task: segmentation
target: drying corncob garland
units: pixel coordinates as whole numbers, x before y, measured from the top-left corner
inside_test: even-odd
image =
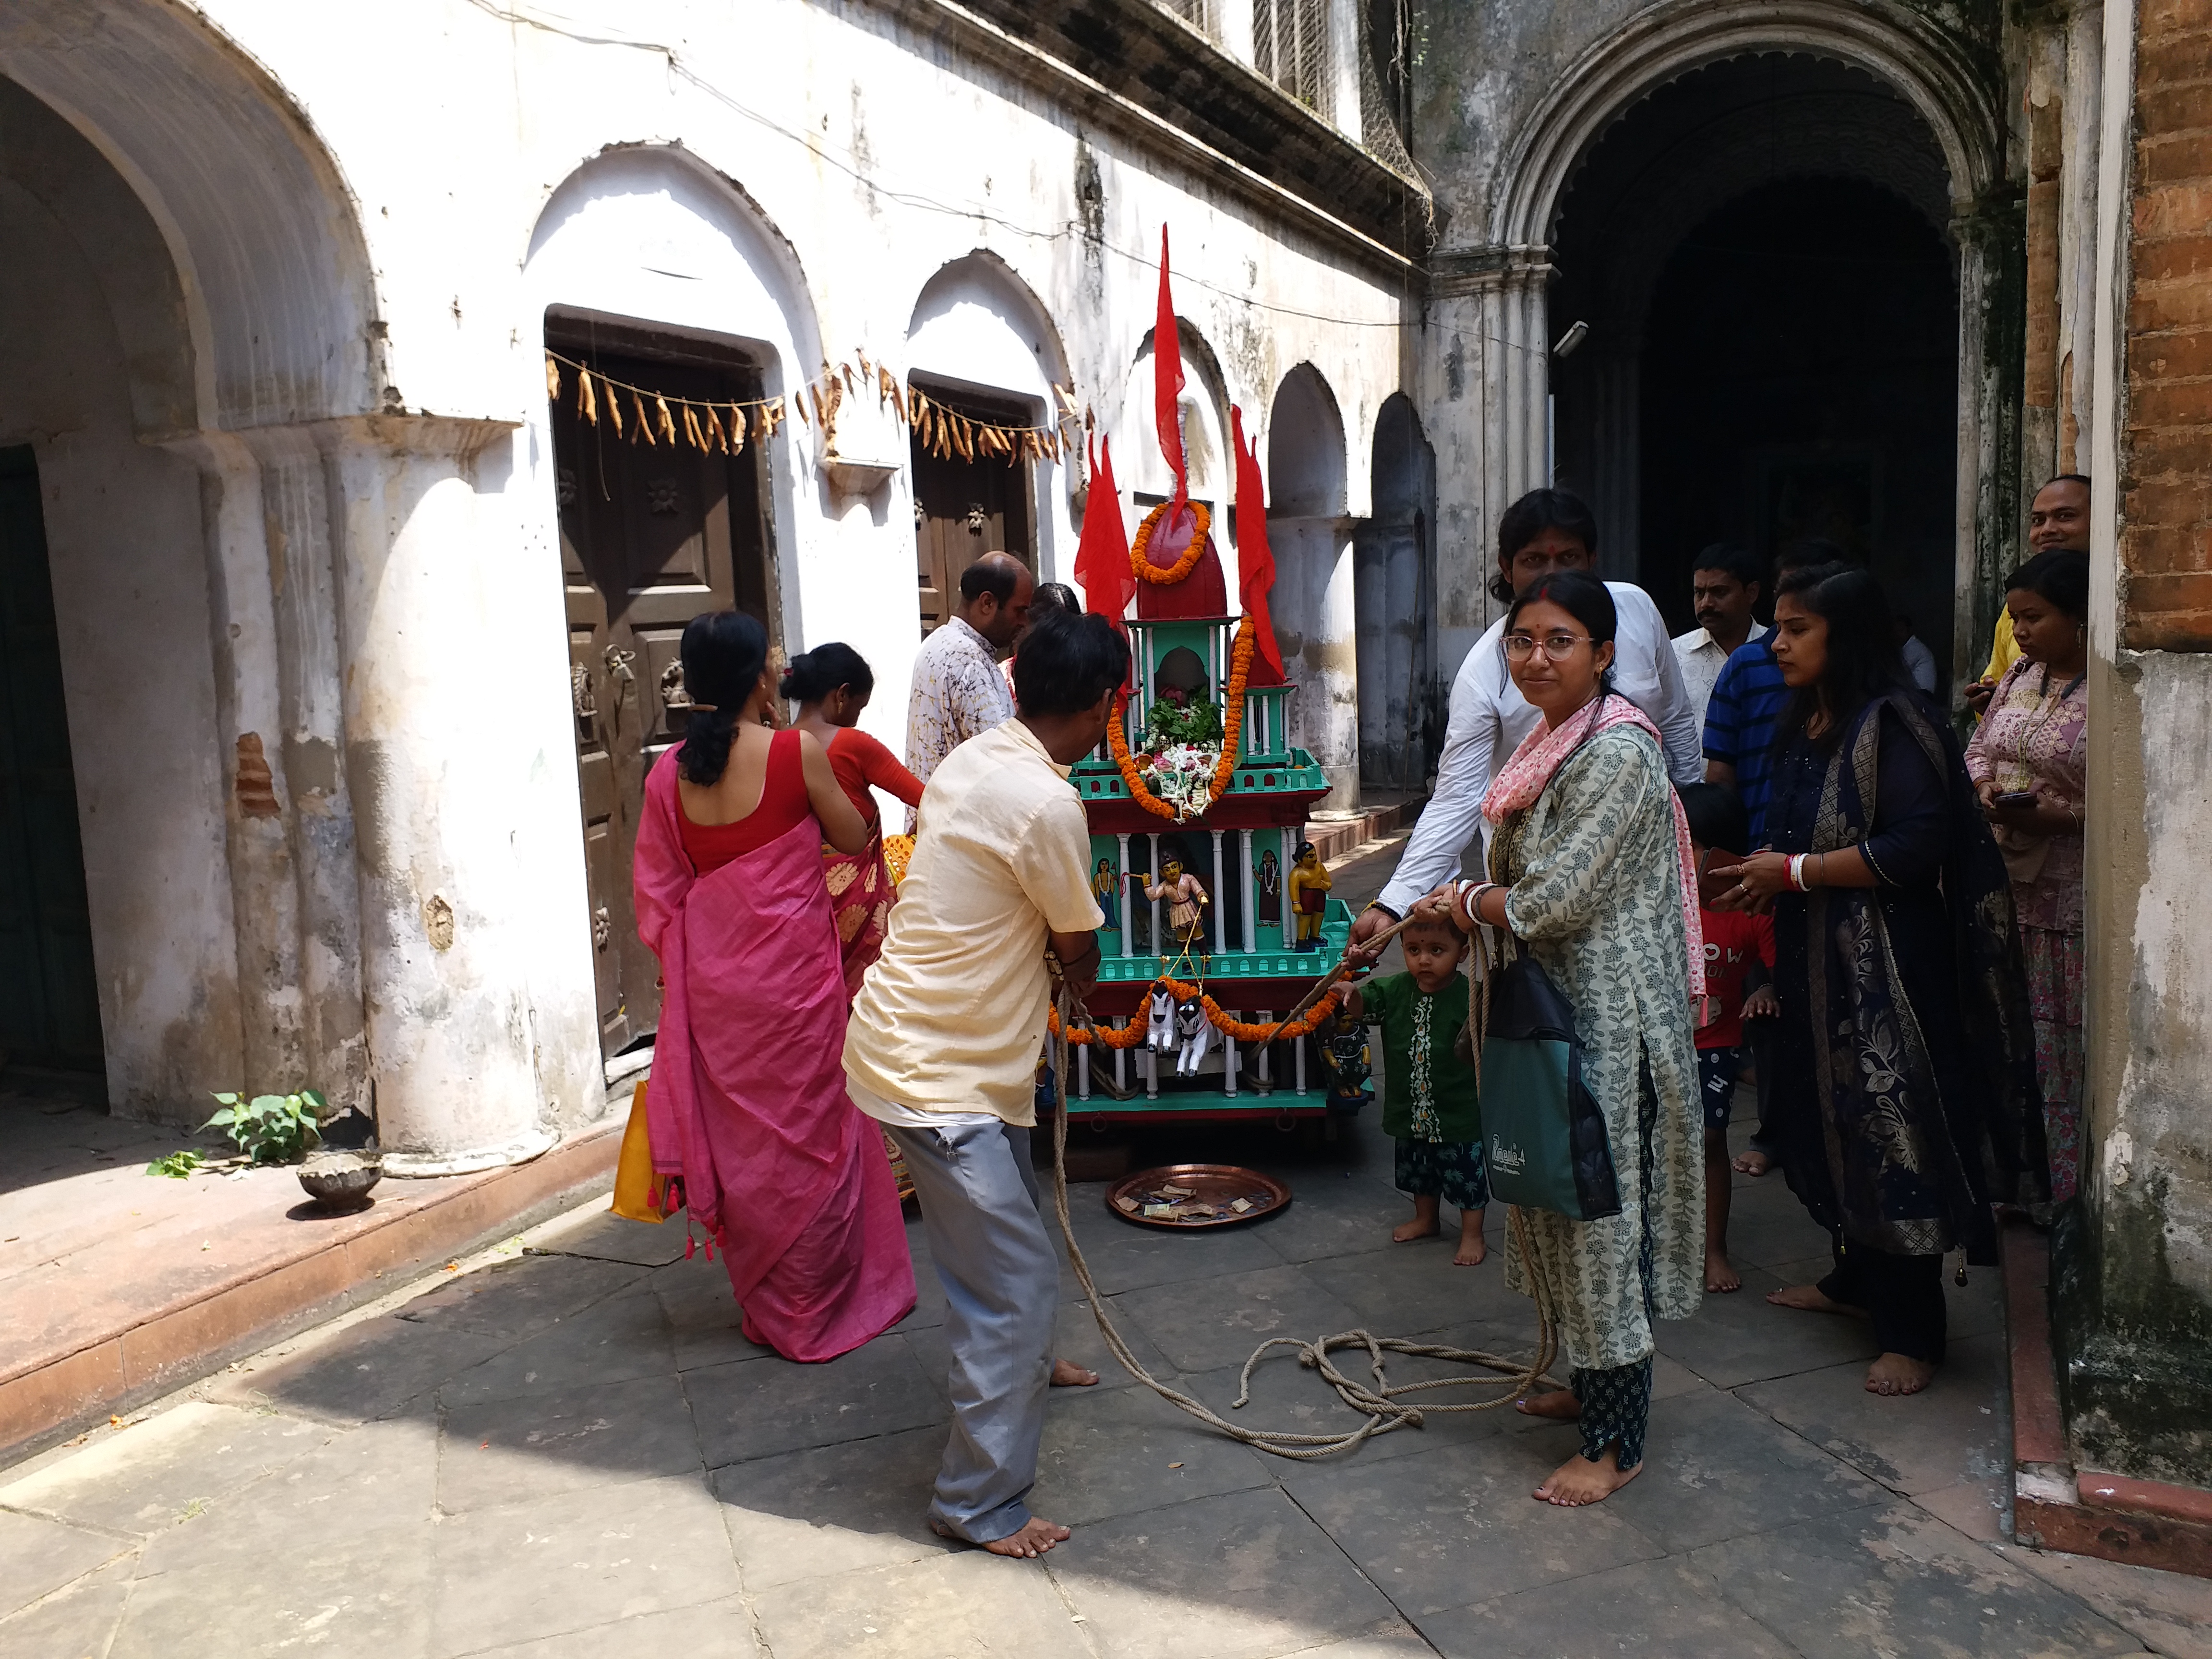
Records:
[[[914,432],[927,451],[941,459],[1061,461],[1072,441],[1066,430],[1078,420],[1073,392],[1053,386],[1060,412],[1053,424],[1018,428],[977,419],[934,400],[921,387],[903,383],[887,368],[856,353],[854,361],[835,366],[824,362],[819,378],[799,392],[757,400],[712,401],[677,398],[611,379],[579,361],[548,350],[544,356],[548,396],[556,404],[571,396],[579,417],[597,427],[604,419],[616,436],[648,446],[689,446],[704,453],[739,453],[748,443],[766,441],[787,416],[820,434],[824,455],[836,456],[837,418],[847,398],[874,390],[881,409]]]

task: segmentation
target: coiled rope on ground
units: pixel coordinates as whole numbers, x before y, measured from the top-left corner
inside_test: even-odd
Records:
[[[1243,1364],[1234,1411],[1249,1403],[1253,1371],[1274,1348],[1291,1348],[1301,1366],[1316,1370],[1345,1406],[1364,1416],[1360,1426],[1335,1434],[1316,1434],[1253,1427],[1222,1417],[1202,1401],[1150,1375],[1112,1322],[1073,1230],[1066,1170],[1069,1031],[1091,1025],[1091,1016],[1062,981],[1054,963],[1059,1019],[1053,1046],[1053,1177],[1056,1213],[1073,1268],[1109,1352],[1135,1379],[1189,1416],[1247,1445],[1285,1458],[1311,1462],[1352,1449],[1370,1438],[1407,1427],[1421,1427],[1429,1413],[1474,1413],[1499,1408],[1526,1394],[1540,1382],[1560,1386],[1546,1374],[1559,1349],[1548,1288],[1540,1274],[1529,1273],[1538,1319],[1537,1349],[1526,1362],[1480,1351],[1350,1330],[1311,1340],[1280,1336],[1261,1343]],[[1394,1385],[1386,1380],[1384,1356],[1391,1352],[1480,1367],[1501,1375],[1443,1377]],[[1461,1386],[1500,1389],[1495,1399],[1423,1405],[1407,1397]],[[1278,1025],[1287,1024],[1348,971],[1349,952]],[[1524,1262],[1534,1260],[1527,1222],[1517,1206],[1508,1206],[1508,1224]],[[1348,1375],[1332,1360],[1333,1352],[1364,1350],[1372,1375],[1368,1381]],[[1402,921],[1375,942],[1379,945],[1406,925]]]

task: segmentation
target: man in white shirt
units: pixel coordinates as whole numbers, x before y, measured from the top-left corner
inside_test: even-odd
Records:
[[[1510,680],[1504,653],[1504,616],[1501,614],[1467,656],[1453,684],[1446,739],[1431,799],[1423,809],[1394,877],[1352,928],[1351,942],[1361,945],[1404,915],[1413,902],[1459,872],[1464,852],[1481,828],[1480,805],[1492,776],[1543,720]],[[1649,596],[1632,584],[1607,582],[1618,609],[1614,688],[1637,703],[1658,727],[1669,775],[1679,785],[1703,777],[1702,734],[1662,618]],[[1491,590],[1503,605],[1541,574],[1558,568],[1589,569],[1594,562],[1598,529],[1589,508],[1571,492],[1539,489],[1514,503],[1500,520],[1498,569]]]
[[[908,769],[926,785],[938,766],[958,744],[1013,717],[1014,710],[1007,683],[998,665],[997,653],[1013,645],[1028,623],[1035,579],[1022,562],[1004,552],[992,552],[969,565],[960,578],[961,601],[950,617],[925,640],[913,664],[906,754]]]
[[[1762,590],[1760,566],[1747,550],[1717,543],[1700,551],[1692,569],[1693,607],[1699,627],[1674,638],[1672,641],[1700,730],[1714,685],[1730,654],[1747,641],[1763,637],[1769,630],[1757,623],[1753,612]]]
[[[1041,1212],[1030,1154],[1036,1073],[1052,991],[1044,955],[1048,947],[1079,997],[1094,983],[1099,959],[1088,823],[1067,771],[1101,742],[1130,660],[1127,644],[1103,617],[1053,613],[1028,632],[1016,664],[1018,715],[962,744],[936,769],[922,799],[927,832],[918,839],[882,949],[852,1007],[843,1060],[854,1105],[885,1126],[915,1182],[933,1260],[946,1294],[953,1426],[928,1514],[932,1529],[1006,1555],[1036,1557],[1069,1537],[1069,1529],[1030,1514],[1025,1499],[1035,1481],[1048,1388],[1055,1378],[1051,1352],[1060,1266]]]

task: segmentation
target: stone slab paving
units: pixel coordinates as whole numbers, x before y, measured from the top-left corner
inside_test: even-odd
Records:
[[[0,1659],[307,1654],[411,1659],[672,1651],[800,1659],[820,1656],[1409,1659],[1413,1656],[2212,1655],[2212,1583],[2021,1549],[2006,1540],[2004,1370],[1993,1274],[1949,1289],[1959,1339],[1935,1387],[1915,1401],[1876,1400],[1856,1385],[1870,1351],[1863,1324],[1769,1308],[1756,1292],[1818,1264],[1823,1244],[1777,1178],[1737,1186],[1747,1290],[1662,1331],[1647,1467],[1606,1505],[1562,1512],[1527,1494],[1576,1444],[1572,1431],[1501,1410],[1441,1416],[1320,1462],[1273,1459],[1203,1429],[1114,1367],[1065,1267],[1060,1349],[1107,1372],[1099,1389],[1054,1392],[1035,1503],[1077,1534],[1042,1563],[1004,1562],[932,1537],[921,1513],[945,1432],[943,1305],[918,1228],[909,1228],[924,1291],[915,1315],[865,1349],[824,1366],[794,1366],[743,1340],[720,1267],[683,1257],[681,1234],[583,1212],[532,1234],[537,1254],[489,1263],[403,1304],[275,1348],[167,1406],[0,1475]],[[1501,1352],[1526,1350],[1533,1322],[1491,1264],[1456,1269],[1446,1242],[1388,1243],[1406,1205],[1389,1187],[1389,1147],[1370,1121],[1310,1155],[1270,1131],[1220,1131],[1176,1152],[1261,1164],[1291,1182],[1296,1201],[1279,1218],[1214,1237],[1158,1237],[1108,1215],[1097,1185],[1075,1189],[1078,1237],[1146,1369],[1226,1412],[1255,1342],[1355,1327]],[[1314,1375],[1280,1358],[1261,1367],[1243,1417],[1320,1432],[1352,1421]],[[1455,1373],[1439,1361],[1397,1358],[1395,1382]]]

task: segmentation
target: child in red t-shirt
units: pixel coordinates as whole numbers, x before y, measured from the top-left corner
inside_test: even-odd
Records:
[[[1771,983],[1776,952],[1771,917],[1711,908],[1701,904],[1707,996],[1694,1037],[1705,1119],[1705,1163],[1706,1202],[1705,1289],[1728,1293],[1741,1289],[1741,1279],[1727,1259],[1726,1237],[1733,1175],[1727,1139],[1732,1100],[1742,1067],[1745,1019],[1771,1017],[1779,1011]],[[1747,817],[1733,793],[1716,784],[1685,785],[1680,792],[1700,873],[1712,851],[1739,856],[1748,840]]]

